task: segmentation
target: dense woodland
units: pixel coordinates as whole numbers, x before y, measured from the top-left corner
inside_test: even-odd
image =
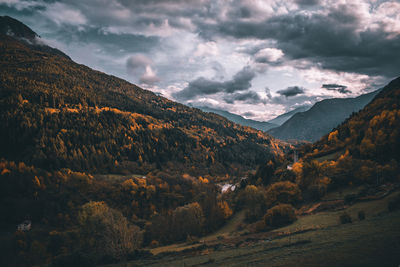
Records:
[[[15,231],[15,224],[29,218],[33,223],[35,230],[30,232],[18,232],[8,238],[14,241],[10,244],[2,243],[4,251],[22,256],[6,260],[13,260],[7,264],[26,265],[42,263],[50,260],[60,265],[70,266],[74,260],[94,264],[104,256],[110,260],[117,260],[134,257],[141,246],[167,244],[177,241],[185,241],[189,238],[201,236],[218,228],[232,215],[232,208],[225,199],[217,194],[218,188],[205,178],[199,177],[172,175],[158,171],[149,173],[146,177],[135,177],[120,179],[98,179],[89,174],[65,169],[50,172],[20,163],[0,161],[1,215],[2,226],[8,231]],[[107,248],[109,242],[115,242],[117,247]],[[119,240],[125,236],[130,237],[128,241]],[[88,213],[82,219],[82,212]],[[110,235],[105,235],[106,231],[111,231]],[[132,246],[131,239],[136,240]],[[100,237],[105,239],[99,243]]]
[[[400,79],[393,81],[364,109],[350,118],[316,143],[296,148],[302,159],[293,165],[291,147],[259,131],[237,125],[219,116],[202,112],[170,101],[122,80],[76,64],[60,52],[31,44],[3,34],[0,39],[0,148],[0,199],[1,245],[2,255],[14,255],[0,258],[0,266],[25,266],[51,264],[55,266],[89,266],[101,263],[110,263],[145,256],[145,248],[185,241],[194,243],[200,237],[217,230],[236,212],[244,209],[248,229],[253,232],[264,231],[293,222],[296,218],[294,210],[304,203],[320,199],[327,191],[357,183],[374,184],[388,182],[399,182]],[[216,182],[224,181],[231,182],[235,177],[240,181],[236,190],[222,193]],[[32,231],[16,231],[16,225],[26,219],[32,220]]]

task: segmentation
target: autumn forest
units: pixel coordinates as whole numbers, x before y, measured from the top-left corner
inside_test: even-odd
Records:
[[[145,265],[144,259],[152,260],[163,259],[161,255],[180,255],[154,252],[178,244],[186,244],[189,257],[207,252],[208,258],[202,264],[219,265],[225,263],[209,252],[240,248],[266,234],[273,241],[277,230],[301,222],[315,204],[328,203],[326,210],[333,210],[331,195],[351,189],[359,190],[335,199],[335,205],[342,205],[341,212],[339,227],[347,222],[346,209],[354,204],[377,200],[379,194],[390,194],[390,201],[383,214],[390,214],[391,222],[399,222],[400,195],[398,190],[400,182],[400,77],[387,84],[366,107],[352,115],[315,143],[281,141],[262,131],[236,124],[221,116],[177,103],[118,78],[76,63],[58,49],[34,43],[36,34],[20,22],[8,17],[0,17],[1,27],[11,27],[24,37],[0,32],[0,200],[1,251],[0,266],[93,266],[133,261],[132,266]],[[388,250],[376,256],[377,261],[387,259],[388,264],[399,263],[399,256]],[[394,231],[391,241],[394,249],[399,248],[399,231]],[[29,230],[16,230],[23,221],[30,221]],[[365,208],[357,217],[370,216]],[[223,231],[235,224],[234,230]]]

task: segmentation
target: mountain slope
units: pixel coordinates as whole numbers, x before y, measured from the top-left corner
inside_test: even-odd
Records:
[[[278,126],[278,125],[268,122],[264,122],[248,119],[243,118],[242,116],[231,113],[223,110],[206,107],[197,107],[200,109],[205,112],[214,113],[222,116],[226,118],[231,121],[241,125],[250,127],[263,131],[268,131],[268,130]]]
[[[384,184],[395,184],[400,182],[400,87],[400,78],[397,78],[384,87],[374,99],[361,110],[353,115],[314,144],[304,146],[298,150],[301,158],[293,167],[301,187],[312,196],[314,188],[334,189],[340,187],[347,187],[353,184],[369,185],[375,187]],[[359,196],[363,196],[361,191]]]
[[[119,168],[124,169],[128,166],[133,170],[161,168],[169,168],[180,172],[201,173],[231,173],[236,171],[249,169],[281,152],[283,145],[277,143],[268,135],[250,128],[237,125],[217,115],[207,113],[176,103],[147,91],[116,77],[105,74],[76,63],[57,50],[44,45],[33,44],[25,39],[38,36],[23,28],[11,26],[3,26],[10,20],[3,17],[1,21],[3,29],[0,33],[0,111],[0,122],[2,126],[0,132],[1,157],[10,160],[22,161],[46,169],[70,168],[74,170],[113,171]],[[9,29],[16,32],[11,35]]]
[[[380,164],[388,164],[397,167],[397,163],[390,162],[390,160],[400,161],[400,77],[391,82],[381,90],[371,103],[338,126],[328,135],[326,135],[313,145],[314,149],[317,149],[317,154],[346,149],[352,157],[371,160]]]
[[[375,91],[355,98],[347,98],[343,99],[337,98],[324,100],[316,103],[312,108],[305,112],[296,113],[295,115],[279,127],[270,130],[267,132],[279,139],[284,140],[294,139],[299,140],[315,141],[331,131],[336,126],[342,122],[354,112],[356,112],[360,110],[374,98],[379,91]]]
[[[292,117],[297,113],[302,112],[304,112],[310,109],[310,106],[302,106],[286,113],[280,115],[275,118],[268,121],[268,122],[279,126],[281,125]]]

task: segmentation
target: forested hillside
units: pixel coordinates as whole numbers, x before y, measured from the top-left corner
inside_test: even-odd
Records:
[[[400,78],[397,78],[388,84],[376,97],[370,104],[337,127],[310,147],[304,147],[305,159],[311,159],[318,158],[336,153],[341,156],[334,161],[340,168],[336,171],[341,173],[340,178],[337,182],[377,183],[381,183],[385,181],[395,181],[399,179],[400,143]]]
[[[115,171],[121,165],[132,170],[166,168],[188,172],[223,174],[250,169],[282,152],[283,146],[262,132],[235,124],[217,115],[211,114],[173,102],[122,80],[77,64],[59,53],[47,52],[43,45],[33,45],[3,32],[0,43],[0,66],[1,122],[2,128],[0,132],[1,157],[12,160],[20,161],[47,169],[67,168],[97,172]]]
[[[269,209],[276,205],[276,209],[284,209],[278,204],[289,204],[294,206],[312,201],[318,201],[329,192],[340,190],[350,187],[363,185],[367,189],[389,184],[399,184],[400,177],[400,77],[390,83],[377,95],[373,101],[360,111],[354,114],[331,132],[315,143],[304,145],[295,150],[299,157],[297,162],[293,163],[293,153],[286,154],[286,160],[278,161],[270,161],[260,166],[256,174],[249,179],[245,190],[245,194],[256,196],[248,207],[248,215],[255,220],[260,220]],[[274,212],[284,214],[289,218],[296,218],[285,211],[281,210]],[[364,197],[369,192],[367,190],[362,193]],[[357,198],[356,194],[353,198]]]
[[[297,148],[300,160],[292,165],[292,154],[288,155],[288,161],[281,166],[277,166],[271,162],[263,165],[255,176],[266,184],[281,180],[295,182],[302,191],[304,200],[317,199],[321,198],[327,191],[356,184],[373,185],[388,183],[397,183],[400,179],[400,95],[400,77],[390,83],[376,96],[374,100],[363,109],[349,118],[315,143]],[[289,170],[285,166],[289,164]]]

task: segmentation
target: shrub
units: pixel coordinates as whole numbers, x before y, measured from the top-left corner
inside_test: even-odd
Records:
[[[266,192],[266,197],[267,205],[270,206],[274,205],[278,203],[284,203],[295,204],[299,201],[301,200],[301,192],[297,184],[288,181],[284,181],[282,182],[278,182],[273,184],[269,186]]]
[[[263,189],[264,188],[253,186],[255,185],[248,185],[245,189],[241,194],[240,199],[241,202],[245,204],[246,209],[245,216],[246,221],[251,222],[253,222],[259,220],[265,213],[266,207],[265,203],[266,203],[265,195],[266,197],[266,195]]]
[[[204,222],[205,220],[202,208],[197,202],[193,202],[195,203],[188,204],[184,206],[179,207],[174,210],[172,216],[172,225],[173,229],[172,229],[175,234],[175,240],[184,240],[188,235],[193,236],[200,236],[203,231]]]
[[[313,184],[309,186],[308,187],[306,190],[304,190],[302,195],[305,200],[308,201],[315,201],[319,200],[324,196],[325,192],[326,191],[324,187],[318,184]]]
[[[264,217],[264,221],[266,226],[276,227],[283,226],[289,224],[293,222],[297,219],[295,213],[294,208],[289,204],[280,204],[275,206],[268,210]]]
[[[363,211],[359,211],[358,213],[358,217],[360,221],[364,220],[365,218],[365,212]]]
[[[78,216],[78,220],[80,224],[80,235],[82,239],[83,249],[89,252],[90,256],[93,260],[99,260],[104,257],[121,260],[125,258],[136,250],[141,247],[143,234],[139,227],[130,224],[130,222],[118,211],[111,208],[104,202],[92,202],[87,203],[82,206]]]
[[[352,219],[350,215],[348,213],[344,213],[340,215],[340,222],[341,224],[352,223]]]

